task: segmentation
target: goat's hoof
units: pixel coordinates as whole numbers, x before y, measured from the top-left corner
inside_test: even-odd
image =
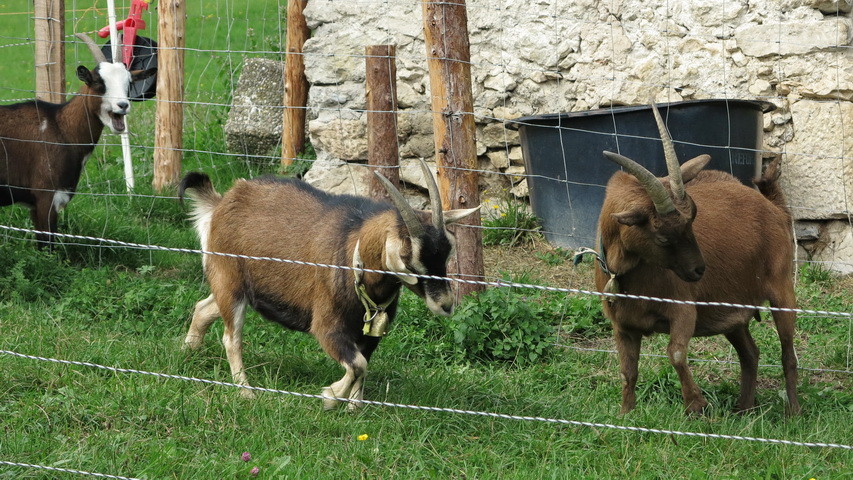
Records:
[[[256,398],[256,393],[252,390],[245,388],[241,388],[240,391],[240,396],[246,399],[252,400]]]
[[[710,408],[708,402],[704,400],[700,402],[693,402],[685,408],[685,412],[688,416],[692,416],[701,417],[705,415]]]
[[[332,387],[324,387],[321,394],[323,398],[323,407],[325,411],[334,410],[340,403],[340,401],[335,399],[336,396],[331,388]]]
[[[199,349],[203,344],[203,338],[194,336],[190,337],[189,335],[184,341],[181,348],[183,351],[195,350]]]
[[[789,417],[797,416],[801,414],[801,408],[799,404],[791,405],[789,404],[785,406],[785,414],[788,418]]]

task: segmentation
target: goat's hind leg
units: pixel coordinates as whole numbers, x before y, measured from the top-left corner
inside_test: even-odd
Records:
[[[213,294],[196,303],[190,327],[184,341],[184,349],[197,349],[202,345],[204,337],[213,321],[220,316],[220,313]]]
[[[220,313],[223,319],[224,327],[224,331],[222,340],[224,345],[232,376],[233,381],[240,385],[249,386],[242,357],[243,337],[242,333],[245,317],[246,300],[242,298],[231,301],[232,297],[227,295],[229,301],[221,302],[220,309]],[[254,391],[247,389],[241,389],[240,394],[247,398],[255,398]]]
[[[796,316],[795,312],[774,310],[772,314],[781,346],[782,362],[788,402],[786,406],[786,414],[791,415],[798,415],[801,411],[797,396],[797,359],[793,343],[795,331]],[[771,296],[770,303],[772,307],[796,309],[795,296],[792,283],[786,286],[781,294]]]

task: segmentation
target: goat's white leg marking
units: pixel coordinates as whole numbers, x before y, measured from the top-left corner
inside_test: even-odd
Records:
[[[203,339],[213,321],[220,316],[219,310],[213,295],[211,295],[196,304],[191,324],[184,341],[184,348],[196,349],[202,345]]]
[[[324,388],[322,392],[324,409],[329,410],[335,408],[340,401],[333,399],[338,398],[363,399],[363,383],[366,376],[368,361],[361,353],[357,353],[352,365],[342,363],[345,369],[345,373],[343,377],[329,386]],[[353,403],[349,403],[348,408],[353,409],[357,408],[361,404]]]
[[[71,196],[67,191],[59,190],[54,193],[52,201],[51,208],[55,211],[60,211],[70,202]]]
[[[246,375],[242,357],[242,331],[245,317],[246,299],[241,299],[234,304],[229,315],[224,313],[223,318],[225,326],[223,337],[223,341],[233,380],[236,384],[249,386]],[[251,390],[241,389],[240,394],[247,398],[254,398],[255,394]],[[230,316],[230,321],[226,318],[226,314]]]
[[[362,400],[363,398],[364,382],[366,378],[367,368],[367,363],[365,359],[363,370],[361,368],[361,375],[356,377],[351,388],[351,392],[349,398],[353,400]],[[357,402],[350,402],[347,406],[347,410],[355,410],[363,405]]]

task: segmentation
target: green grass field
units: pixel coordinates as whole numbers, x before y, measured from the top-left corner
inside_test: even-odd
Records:
[[[0,462],[24,463],[147,479],[202,479],[251,478],[251,468],[259,468],[258,478],[433,478],[437,479],[696,478],[831,479],[850,475],[853,450],[692,437],[372,405],[355,412],[322,411],[319,399],[264,392],[251,402],[225,386],[0,355]],[[757,411],[742,415],[731,413],[737,397],[738,367],[729,363],[693,362],[693,372],[713,407],[705,418],[684,417],[677,377],[665,358],[642,358],[637,410],[625,416],[618,415],[620,398],[617,359],[610,353],[562,347],[515,337],[522,327],[561,326],[559,344],[596,350],[613,347],[596,299],[515,289],[496,296],[494,308],[520,321],[495,339],[488,320],[468,320],[471,331],[501,345],[538,348],[543,353],[531,360],[504,348],[504,360],[474,358],[459,337],[458,320],[432,317],[420,301],[407,292],[394,327],[372,359],[365,394],[367,400],[615,425],[807,442],[853,444],[853,379],[851,375],[851,319],[801,315],[796,346],[802,367],[800,378],[801,417],[784,418],[778,341],[769,319],[752,326],[762,353]],[[180,347],[195,302],[207,295],[198,255],[135,249],[67,240],[53,255],[36,250],[28,235],[5,231],[0,238],[0,351],[226,382],[231,381],[217,322],[199,352],[183,352]],[[187,46],[187,101],[184,170],[199,169],[209,173],[222,191],[236,178],[274,172],[277,166],[248,163],[224,153],[222,126],[244,51],[276,50],[281,37],[278,1],[189,2]],[[60,218],[61,232],[178,248],[199,247],[184,208],[170,194],[157,195],[150,189],[154,101],[135,104],[131,119],[138,196],[125,196],[117,137],[106,134],[86,168],[77,195]],[[286,331],[251,314],[247,319],[245,357],[250,382],[255,386],[312,394],[341,377],[342,371],[308,335]],[[799,277],[798,295],[801,308],[853,312],[850,282],[807,267]],[[0,100],[30,97],[33,89],[32,47],[0,47],[5,67],[0,83]],[[30,35],[24,0],[0,1],[0,46]],[[735,357],[722,337],[691,342],[695,358],[730,360]],[[0,479],[81,477],[77,475],[0,464]],[[105,2],[96,2],[95,9],[75,12],[68,29],[93,30],[104,22]],[[19,206],[0,209],[0,225],[30,228],[27,211]],[[664,354],[666,337],[645,341],[643,353]],[[572,269],[562,256],[552,254],[548,259],[553,269]],[[535,281],[542,271],[512,271],[513,278]],[[543,255],[527,247],[515,247],[514,254]],[[579,265],[582,277],[592,277],[590,264]],[[72,91],[79,82],[69,76]],[[69,52],[69,69],[76,67]]]

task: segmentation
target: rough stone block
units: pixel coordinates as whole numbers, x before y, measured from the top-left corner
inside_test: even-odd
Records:
[[[845,102],[821,102],[809,100],[802,100],[791,104],[792,121],[795,133],[786,147],[787,155],[783,158],[781,182],[789,204],[796,219],[819,219],[846,218],[848,210],[853,203],[853,161],[847,152],[853,151],[853,126],[850,120],[853,116],[853,104]]]
[[[225,126],[226,146],[229,152],[253,156],[269,156],[280,143],[282,130],[282,106],[284,90],[283,79],[284,62],[259,58],[248,58],[245,62],[233,96],[232,106]]]

